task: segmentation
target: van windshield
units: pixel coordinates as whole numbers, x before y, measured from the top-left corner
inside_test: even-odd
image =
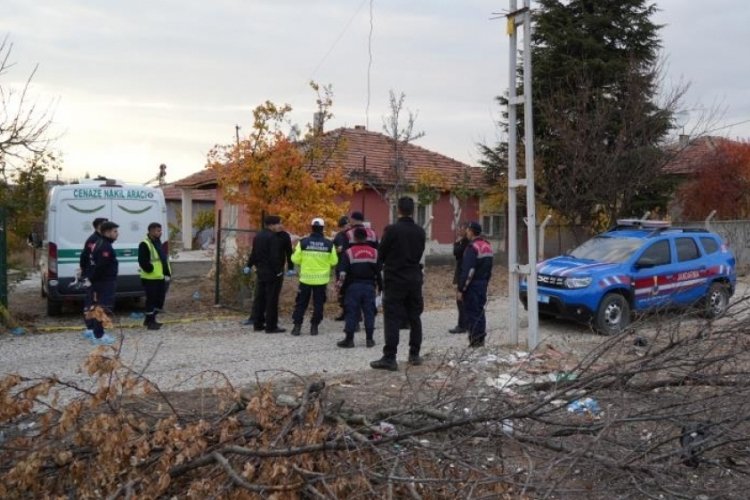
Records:
[[[620,263],[625,261],[637,250],[643,245],[643,240],[638,238],[618,237],[614,237],[603,235],[599,235],[585,242],[570,253],[570,256],[580,259],[611,263]]]

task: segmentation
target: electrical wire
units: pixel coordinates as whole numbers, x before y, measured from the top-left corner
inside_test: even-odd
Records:
[[[341,32],[331,45],[328,50],[316,66],[311,75],[311,81],[315,75],[320,68],[324,63],[335,48],[343,37],[346,32],[357,15],[368,0],[362,0],[353,15],[351,16]]]

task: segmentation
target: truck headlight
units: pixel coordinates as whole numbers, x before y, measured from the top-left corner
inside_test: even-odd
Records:
[[[590,285],[592,281],[592,277],[570,277],[565,279],[565,284],[566,288],[573,289],[584,288]]]

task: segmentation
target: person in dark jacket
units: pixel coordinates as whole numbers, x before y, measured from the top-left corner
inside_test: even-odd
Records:
[[[453,254],[456,261],[454,272],[453,283],[456,287],[456,291],[458,291],[458,284],[464,253],[469,243],[469,239],[465,236],[467,223],[461,223],[458,228],[458,237],[453,245]],[[456,300],[458,314],[458,318],[456,326],[448,331],[452,334],[462,334],[467,332],[465,319],[464,302],[461,300]]]
[[[378,261],[378,251],[367,243],[367,233],[364,228],[357,227],[354,232],[355,243],[342,253],[343,265],[337,283],[337,287],[346,289],[345,298],[346,311],[345,338],[337,343],[337,347],[346,348],[354,347],[354,334],[360,315],[364,316],[367,348],[372,347],[376,344],[373,337],[375,317],[375,291],[382,291],[382,282],[380,265]]]
[[[105,333],[102,318],[95,318],[96,308],[110,317],[114,308],[118,269],[119,265],[113,245],[118,236],[118,225],[113,222],[107,221],[100,225],[101,240],[92,251],[89,270],[89,278],[91,282],[92,296],[92,305],[88,314],[89,318],[94,320],[93,337],[90,342],[95,345],[112,345],[116,340],[110,335]]]
[[[349,220],[346,216],[342,216],[338,222],[338,230],[333,239],[333,243],[339,259],[335,271],[335,278],[338,282],[341,270],[343,267],[343,260],[342,258],[347,246],[348,241],[347,232],[349,228]],[[344,321],[346,317],[345,314],[345,305],[344,290],[341,286],[338,290],[338,303],[341,309],[340,314],[334,318],[334,321]]]
[[[379,248],[379,261],[383,267],[384,281],[384,295],[383,299],[385,342],[382,358],[370,363],[371,368],[396,371],[398,368],[396,357],[399,340],[399,328],[403,318],[408,318],[410,330],[409,343],[409,364],[418,365],[422,363],[420,352],[422,340],[421,314],[424,307],[422,292],[423,272],[420,262],[425,248],[426,236],[424,229],[416,224],[412,218],[414,211],[414,200],[408,197],[402,197],[398,201],[399,218],[397,222],[386,227]]]
[[[491,245],[482,235],[482,226],[476,222],[470,222],[466,230],[466,235],[469,241],[464,253],[461,269],[458,281],[457,300],[463,301],[465,310],[466,322],[469,334],[469,347],[480,347],[484,346],[486,334],[486,320],[484,308],[487,300],[487,287],[492,274],[493,252]]]
[[[94,231],[86,240],[82,249],[79,261],[79,269],[76,275],[76,282],[83,285],[85,289],[85,294],[83,307],[85,328],[82,337],[89,340],[93,338],[94,321],[86,318],[86,314],[91,306],[92,302],[92,292],[90,284],[89,272],[91,256],[92,252],[101,239],[99,231],[102,223],[109,219],[103,218],[95,218],[92,223]]]
[[[257,233],[253,240],[253,246],[243,273],[250,274],[253,267],[256,267],[256,282],[255,293],[251,317],[254,321],[254,330],[269,333],[280,333],[287,330],[278,326],[278,302],[283,279],[284,266],[286,259],[284,248],[285,244],[285,238],[278,235],[282,228],[280,216],[269,215],[264,218],[264,229]]]
[[[345,249],[354,244],[356,240],[353,232],[358,228],[363,228],[366,232],[366,243],[376,249],[378,249],[379,243],[377,233],[372,229],[365,226],[365,218],[362,212],[356,211],[351,213],[350,220],[350,224],[348,229],[346,232]]]
[[[167,290],[167,284],[171,278],[171,269],[168,259],[161,242],[162,226],[156,222],[151,222],[148,227],[148,232],[143,241],[139,244],[138,253],[139,273],[146,297],[144,326],[150,330],[158,330],[163,325],[156,321],[156,316],[164,307],[164,303]]]

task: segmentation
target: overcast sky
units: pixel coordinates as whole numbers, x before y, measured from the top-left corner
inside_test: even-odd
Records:
[[[167,180],[174,181],[203,168],[209,147],[234,141],[234,124],[249,132],[252,107],[268,99],[294,106],[294,120],[301,125],[311,120],[315,96],[306,84],[311,79],[334,86],[334,116],[331,127],[360,125],[366,122],[369,15],[370,0],[1,0],[0,33],[7,34],[14,45],[12,59],[18,64],[1,80],[4,85],[18,84],[39,64],[31,95],[55,107],[56,147],[64,154],[64,177],[102,174],[134,182],[145,182],[155,175],[161,162],[168,165]],[[508,44],[504,21],[490,19],[493,13],[508,9],[508,0],[374,0],[369,129],[382,132],[383,117],[388,114],[388,89],[406,93],[406,107],[418,113],[417,128],[427,134],[416,144],[475,165],[477,141],[494,142],[498,136],[495,124],[500,111],[492,98],[507,89]],[[732,137],[750,138],[750,69],[745,52],[750,45],[750,3],[745,0],[658,0],[658,22],[666,25],[662,33],[668,80],[692,82],[684,107],[691,110],[688,120],[696,118],[700,108],[718,106],[726,110],[717,126],[746,122],[714,132]]]

